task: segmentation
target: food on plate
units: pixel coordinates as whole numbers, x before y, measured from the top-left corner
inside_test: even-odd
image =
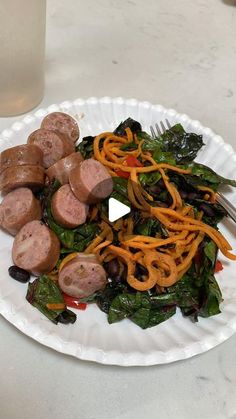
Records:
[[[85,223],[88,212],[88,206],[84,203],[79,201],[74,194],[71,189],[69,184],[65,184],[58,189],[53,196],[51,204],[51,208],[52,214],[56,222],[63,227],[68,228],[74,228],[80,225]]]
[[[12,258],[15,265],[35,275],[40,275],[51,271],[55,266],[59,258],[60,252],[60,245],[59,240],[54,232],[47,227],[42,221],[36,220],[29,222],[23,226],[14,239],[12,253]]]
[[[120,124],[114,131],[86,137],[76,146],[76,151],[65,157],[62,138],[67,137],[67,144],[72,145],[78,137],[79,129],[73,118],[57,112],[45,117],[39,130],[30,135],[29,139],[43,150],[47,179],[44,184],[44,170],[39,164],[23,165],[18,164],[4,169],[0,178],[3,192],[24,186],[31,189],[35,182],[35,170],[41,169],[42,177],[37,194],[42,210],[42,221],[34,220],[26,223],[15,236],[12,253],[14,265],[39,277],[28,284],[27,300],[55,323],[73,323],[76,319],[75,314],[67,309],[67,305],[80,308],[86,303],[96,303],[101,310],[107,313],[109,324],[128,318],[143,329],[155,326],[173,316],[179,307],[183,315],[197,321],[198,317],[208,317],[220,313],[221,291],[214,275],[222,269],[218,256],[219,250],[227,259],[236,260],[230,244],[218,229],[218,223],[227,215],[223,207],[217,203],[215,193],[222,184],[236,186],[236,181],[224,178],[208,167],[194,161],[198,152],[204,146],[202,136],[194,133],[187,133],[179,123],[154,139],[142,129],[140,123],[129,118]],[[130,212],[114,222],[109,221],[109,198],[113,198],[130,207]],[[15,196],[20,196],[18,202],[28,201],[21,188],[14,191]],[[14,216],[21,218],[17,208]],[[3,222],[10,224],[6,216]],[[10,207],[2,202],[1,207]]]
[[[58,281],[59,286],[62,291],[68,295],[78,298],[88,297],[98,291],[105,288],[106,283],[107,279],[106,273],[104,269],[98,261],[95,255],[91,254],[77,253],[74,258],[63,265],[59,272]]]
[[[19,282],[23,283],[27,283],[30,279],[30,273],[27,271],[18,267],[19,266],[12,265],[14,266],[9,267],[8,272],[11,277]]]
[[[30,188],[32,191],[36,192],[44,187],[45,179],[45,172],[43,167],[34,165],[25,165],[21,166],[15,166],[9,167],[3,171],[0,175],[0,189],[4,195],[8,193],[17,188],[24,187]]]
[[[79,127],[75,119],[69,115],[62,112],[55,112],[48,114],[43,120],[40,127],[42,128],[50,130],[57,131],[65,135],[74,143],[78,140],[80,132]]]
[[[20,145],[6,149],[0,155],[0,174],[9,167],[21,165],[28,165],[43,166],[43,154],[41,150],[36,145],[30,144],[24,144]]]
[[[60,182],[61,185],[67,184],[69,181],[69,175],[72,169],[76,168],[83,160],[83,158],[80,152],[75,152],[60,160],[53,165],[48,168],[45,172],[49,179],[49,181],[52,181],[56,179]]]
[[[92,158],[89,159],[85,160],[77,167],[72,170],[69,175],[69,181],[71,188],[75,195],[81,202],[85,202],[87,204],[93,204],[98,202],[104,199],[109,196],[112,192],[113,188],[113,183],[112,178],[105,166],[98,161]]]
[[[76,314],[71,311],[67,309],[64,299],[60,290],[56,283],[53,282],[49,277],[45,275],[41,275],[40,277],[35,279],[32,283],[29,283],[26,297],[27,301],[39,310],[43,314],[55,324],[59,323],[68,324],[76,322]]]
[[[47,168],[53,165],[58,161],[64,157],[74,152],[75,151],[74,146],[63,134],[46,129],[41,129],[36,130],[30,134],[27,140],[28,144],[33,144],[40,148],[43,154],[43,167]]]
[[[0,205],[0,226],[12,235],[15,236],[22,227],[27,223],[34,220],[40,220],[42,217],[42,211],[40,202],[35,197],[30,189],[22,187],[14,190],[6,195]]]

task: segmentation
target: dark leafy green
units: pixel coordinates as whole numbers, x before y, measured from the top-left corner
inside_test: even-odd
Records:
[[[161,178],[161,176],[160,172],[156,171],[155,172],[145,173],[143,173],[139,174],[139,180],[142,186],[152,186],[156,184]]]
[[[127,179],[126,179],[119,177],[113,177],[113,191],[109,198],[114,198],[121,202],[130,207],[131,206],[130,202],[128,198],[128,190],[127,192],[128,183]]]
[[[157,147],[154,152],[153,155],[153,159],[158,163],[165,163],[173,165],[176,165],[176,161],[174,156],[172,152],[168,151],[162,151],[161,148],[159,148]]]
[[[67,316],[72,320],[69,322],[74,322],[76,318],[76,315],[68,309],[51,310],[47,308],[47,304],[57,304],[64,303],[64,299],[58,286],[46,275],[42,275],[31,283],[28,284],[28,288],[26,298],[28,302],[36,308],[50,320],[54,323],[57,324],[60,319],[59,315],[62,313],[67,312]]]
[[[137,144],[134,142],[130,142],[132,143],[124,144],[120,147],[121,150],[126,151],[131,151],[137,148]]]
[[[186,167],[191,168],[192,174],[196,176],[202,180],[212,185],[216,184],[216,189],[219,185],[223,184],[232,186],[236,187],[236,180],[232,180],[227,178],[225,178],[219,175],[212,169],[202,164],[194,162],[191,163],[191,164]]]
[[[187,314],[190,310],[191,314],[193,310],[194,314],[198,310],[199,302],[199,287],[195,283],[194,277],[192,273],[189,273],[184,275],[182,279],[172,286],[167,289],[168,294],[170,293],[171,297],[180,308],[184,314]]]
[[[207,257],[210,262],[210,265],[213,269],[214,268],[216,260],[217,254],[217,247],[215,243],[211,240],[207,242],[206,242],[203,249],[204,249],[204,253],[206,257]]]
[[[161,307],[157,310],[158,309],[145,308],[141,308],[134,313],[131,318],[131,322],[132,321],[143,329],[150,328],[148,327],[153,327],[167,320],[171,317],[176,313],[176,307],[174,306],[164,306],[166,307]]]
[[[110,306],[115,297],[120,294],[127,291],[128,286],[127,284],[113,278],[114,279],[109,279],[108,283],[107,283],[105,288],[96,292],[88,297],[85,297],[80,300],[81,302],[90,303],[96,303],[100,309],[104,312],[108,314]]]
[[[114,134],[118,136],[123,136],[126,134],[125,130],[126,128],[130,128],[133,133],[137,133],[141,131],[142,129],[141,124],[138,122],[129,117],[125,121],[121,122],[118,126],[114,131]]]
[[[94,138],[96,137],[90,136],[86,136],[88,137],[84,137],[80,143],[76,146],[76,151],[79,151],[82,155],[84,159],[87,159],[92,157],[93,153],[93,146]]]
[[[121,294],[126,288],[126,287],[127,286],[119,281],[117,282],[114,280],[108,283],[104,290],[101,291],[96,294],[95,300],[99,308],[103,311],[108,314],[110,307],[110,306],[112,302],[116,296]]]
[[[161,137],[161,149],[166,152],[172,152],[176,161],[176,162],[180,164],[184,162],[188,162],[193,161],[196,157],[198,152],[204,144],[202,139],[202,135],[198,135],[194,133],[186,133],[181,124],[176,124],[170,129],[165,132]]]
[[[205,239],[200,248],[198,256],[188,272],[184,275],[182,279],[173,286],[168,288],[168,292],[175,293],[177,303],[183,314],[190,317],[195,321],[198,319],[198,316],[207,317],[220,313],[220,304],[222,300],[221,292],[217,283],[214,277],[214,270],[217,254],[217,248],[213,240]]]
[[[166,320],[175,314],[176,310],[176,305],[164,305],[164,307],[162,303],[159,307],[153,305],[150,297],[147,293],[143,293],[137,292],[135,294],[127,293],[128,292],[117,295],[110,305],[108,316],[108,322],[113,323],[121,320],[125,318],[128,318],[143,329],[154,326]]]
[[[197,190],[197,186],[207,186],[211,188],[215,191],[217,191],[219,186],[222,185],[236,186],[236,180],[227,179],[221,176],[216,173],[210,168],[200,163],[193,162],[182,167],[191,170],[191,174],[184,175],[169,171],[170,178],[180,189],[188,192],[193,191],[200,192]]]
[[[167,231],[163,225],[156,219],[152,218],[144,218],[146,219],[139,220],[139,222],[135,225],[134,230],[134,234],[148,236],[155,237],[159,234],[161,237],[165,238],[169,236]]]
[[[86,224],[86,228],[82,228],[85,226],[76,227],[78,228],[71,230],[64,229],[56,224],[50,219],[49,224],[50,228],[55,232],[63,245],[67,250],[67,254],[73,251],[82,252],[88,246],[96,235],[99,234],[99,228],[96,223]]]
[[[62,244],[67,250],[62,253],[69,253],[74,251],[81,252],[88,246],[95,236],[97,234],[99,234],[99,229],[96,223],[85,224],[87,226],[80,226],[75,229],[66,229],[58,225],[51,216],[51,212],[48,207],[48,224],[51,229],[56,233]]]
[[[185,175],[169,170],[168,173],[170,179],[178,188],[178,190],[188,192],[195,192],[199,193],[199,192],[196,187],[203,184],[199,178],[195,176],[191,176],[190,174],[186,175]]]
[[[144,131],[142,131],[138,133],[137,136],[139,140],[144,140],[142,146],[142,150],[144,151],[148,151],[152,152],[155,151],[156,148],[159,148],[159,143],[155,140],[147,133]]]
[[[153,139],[147,134],[141,133],[139,134],[140,138],[144,139],[143,150],[154,151],[154,154],[157,149],[157,158],[159,153],[159,158],[168,160],[169,161],[173,160],[177,164],[181,164],[193,161],[196,157],[198,152],[203,145],[202,136],[194,133],[187,133],[184,129],[181,124],[177,124],[160,136]],[[166,155],[161,153],[168,153]]]
[[[208,277],[208,281],[205,284],[205,289],[204,291],[202,305],[199,311],[199,316],[203,317],[207,317],[215,315],[221,313],[219,305],[221,303],[222,299],[222,294],[216,280],[213,275],[212,275]]]

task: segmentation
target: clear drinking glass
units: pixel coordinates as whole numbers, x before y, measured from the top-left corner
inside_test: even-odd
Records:
[[[36,106],[42,100],[44,89],[44,64],[45,42],[46,6],[46,0],[1,0],[0,3],[0,116],[11,116],[20,114],[28,111]]]

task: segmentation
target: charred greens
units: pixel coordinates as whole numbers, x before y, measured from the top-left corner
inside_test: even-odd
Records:
[[[156,160],[158,160],[158,155],[161,162],[165,160],[175,162],[178,164],[181,164],[191,162],[196,158],[198,152],[204,144],[203,142],[202,135],[198,135],[194,133],[187,133],[184,129],[181,124],[175,124],[172,128],[167,130],[165,133],[154,139],[149,136],[145,133],[140,133],[138,136],[144,140],[143,146],[143,150],[152,151],[156,154]]]
[[[137,121],[136,121],[129,117],[125,121],[121,122],[118,126],[114,131],[114,134],[118,136],[123,136],[126,134],[125,129],[128,128],[135,134],[139,133],[142,129],[141,124]]]

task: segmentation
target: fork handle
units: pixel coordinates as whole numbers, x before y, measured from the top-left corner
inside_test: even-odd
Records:
[[[216,197],[217,202],[225,209],[232,220],[236,223],[236,209],[221,193],[217,192]]]

